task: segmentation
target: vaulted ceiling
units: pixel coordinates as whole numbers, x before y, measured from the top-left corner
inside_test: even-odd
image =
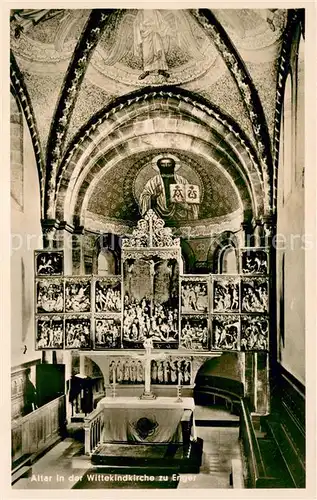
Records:
[[[86,156],[96,155],[96,163],[101,157],[88,149],[92,140],[96,143],[111,130],[113,112],[130,105],[131,99],[157,93],[165,91],[181,103],[193,97],[190,119],[196,126],[187,134],[197,143],[197,148],[174,147],[171,137],[167,138],[165,148],[178,153],[196,172],[211,189],[214,194],[213,200],[207,200],[201,211],[202,218],[217,217],[244,208],[244,201],[249,197],[254,217],[260,202],[256,190],[262,189],[262,213],[270,211],[272,198],[270,174],[273,165],[276,97],[282,47],[290,21],[290,12],[282,9],[256,9],[161,11],[168,39],[166,50],[167,76],[153,75],[140,79],[143,69],[141,55],[135,49],[135,26],[138,10],[30,10],[11,11],[11,72],[12,88],[24,106],[29,125],[32,124],[32,137],[42,181],[42,214],[44,218],[66,218],[64,209],[59,208],[68,195],[64,193],[62,202],[58,194],[71,181],[79,193],[89,184],[89,177],[75,167],[70,169],[78,176],[68,173],[71,163],[78,161],[78,149],[89,151]],[[158,150],[154,143],[139,150],[133,150],[132,138],[127,136],[131,149],[128,155],[119,157],[114,171],[98,169],[100,182],[83,201],[86,210],[111,218],[126,219],[136,208],[132,190],[128,196],[125,188],[127,175],[134,169],[136,173]],[[146,112],[153,111],[152,122],[159,133],[168,132],[185,136],[179,128],[180,119],[186,120],[180,104],[177,113],[166,107],[164,124],[155,117],[155,106],[149,107]],[[234,135],[230,146],[224,143],[222,149],[226,151],[228,165],[217,165],[217,132],[219,143],[230,134]],[[111,194],[102,195],[107,186],[107,175],[114,178],[120,172],[116,202]],[[213,146],[203,160],[203,144],[198,145],[199,127],[204,127],[204,140],[208,143],[208,128]],[[221,132],[198,113],[212,114],[222,127]],[[244,163],[246,157],[250,157],[256,172],[246,173]],[[131,136],[144,136],[146,132],[140,132],[140,113],[137,125]],[[245,184],[248,193],[239,197],[241,181]],[[245,151],[235,151],[234,140],[244,147]],[[76,213],[83,224],[82,206]],[[73,203],[75,213],[79,197]],[[117,123],[116,133],[123,134]],[[229,170],[237,173],[228,175]],[[81,184],[77,186],[81,174]]]

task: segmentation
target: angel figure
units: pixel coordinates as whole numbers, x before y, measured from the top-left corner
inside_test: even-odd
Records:
[[[137,58],[142,60],[143,71],[139,76],[140,81],[152,74],[162,75],[167,80],[170,76],[168,64],[168,55],[172,47],[178,47],[189,56],[197,60],[203,59],[204,55],[201,51],[199,39],[204,39],[204,34],[198,29],[194,31],[191,14],[185,10],[159,10],[155,9],[151,10],[146,9],[142,10],[128,11],[123,17],[118,14],[116,23],[117,32],[115,40],[104,63],[111,66],[126,59],[132,47],[133,55]]]

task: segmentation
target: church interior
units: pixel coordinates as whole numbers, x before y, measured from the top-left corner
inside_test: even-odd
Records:
[[[96,9],[22,9],[10,11],[11,287],[11,397],[12,489],[199,488],[203,489],[306,488],[305,395],[305,251],[310,243],[305,240],[305,124],[304,107],[305,9],[201,9],[177,10]]]

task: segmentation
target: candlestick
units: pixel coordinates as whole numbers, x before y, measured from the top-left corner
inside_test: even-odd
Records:
[[[179,384],[177,387],[177,397],[176,402],[182,402],[181,393],[181,387]]]
[[[112,397],[115,398],[116,396],[116,374],[115,367],[113,367],[113,375],[112,392]]]

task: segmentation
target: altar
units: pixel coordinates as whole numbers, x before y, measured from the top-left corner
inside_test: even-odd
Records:
[[[92,414],[86,418],[85,435],[85,452],[90,455],[92,467],[126,467],[130,470],[154,471],[162,473],[198,472],[201,465],[203,444],[202,439],[197,438],[194,417],[195,404],[193,398],[189,397],[182,398],[179,393],[178,397],[160,397],[151,399],[132,397],[106,397],[101,400]]]
[[[98,410],[102,409],[104,426],[101,438],[101,442],[106,443],[116,442],[127,443],[168,443],[172,442],[185,444],[189,439],[196,440],[196,434],[194,418],[194,410],[195,406],[193,398],[187,397],[179,400],[171,397],[160,397],[151,401],[134,397],[105,397],[98,404]]]

